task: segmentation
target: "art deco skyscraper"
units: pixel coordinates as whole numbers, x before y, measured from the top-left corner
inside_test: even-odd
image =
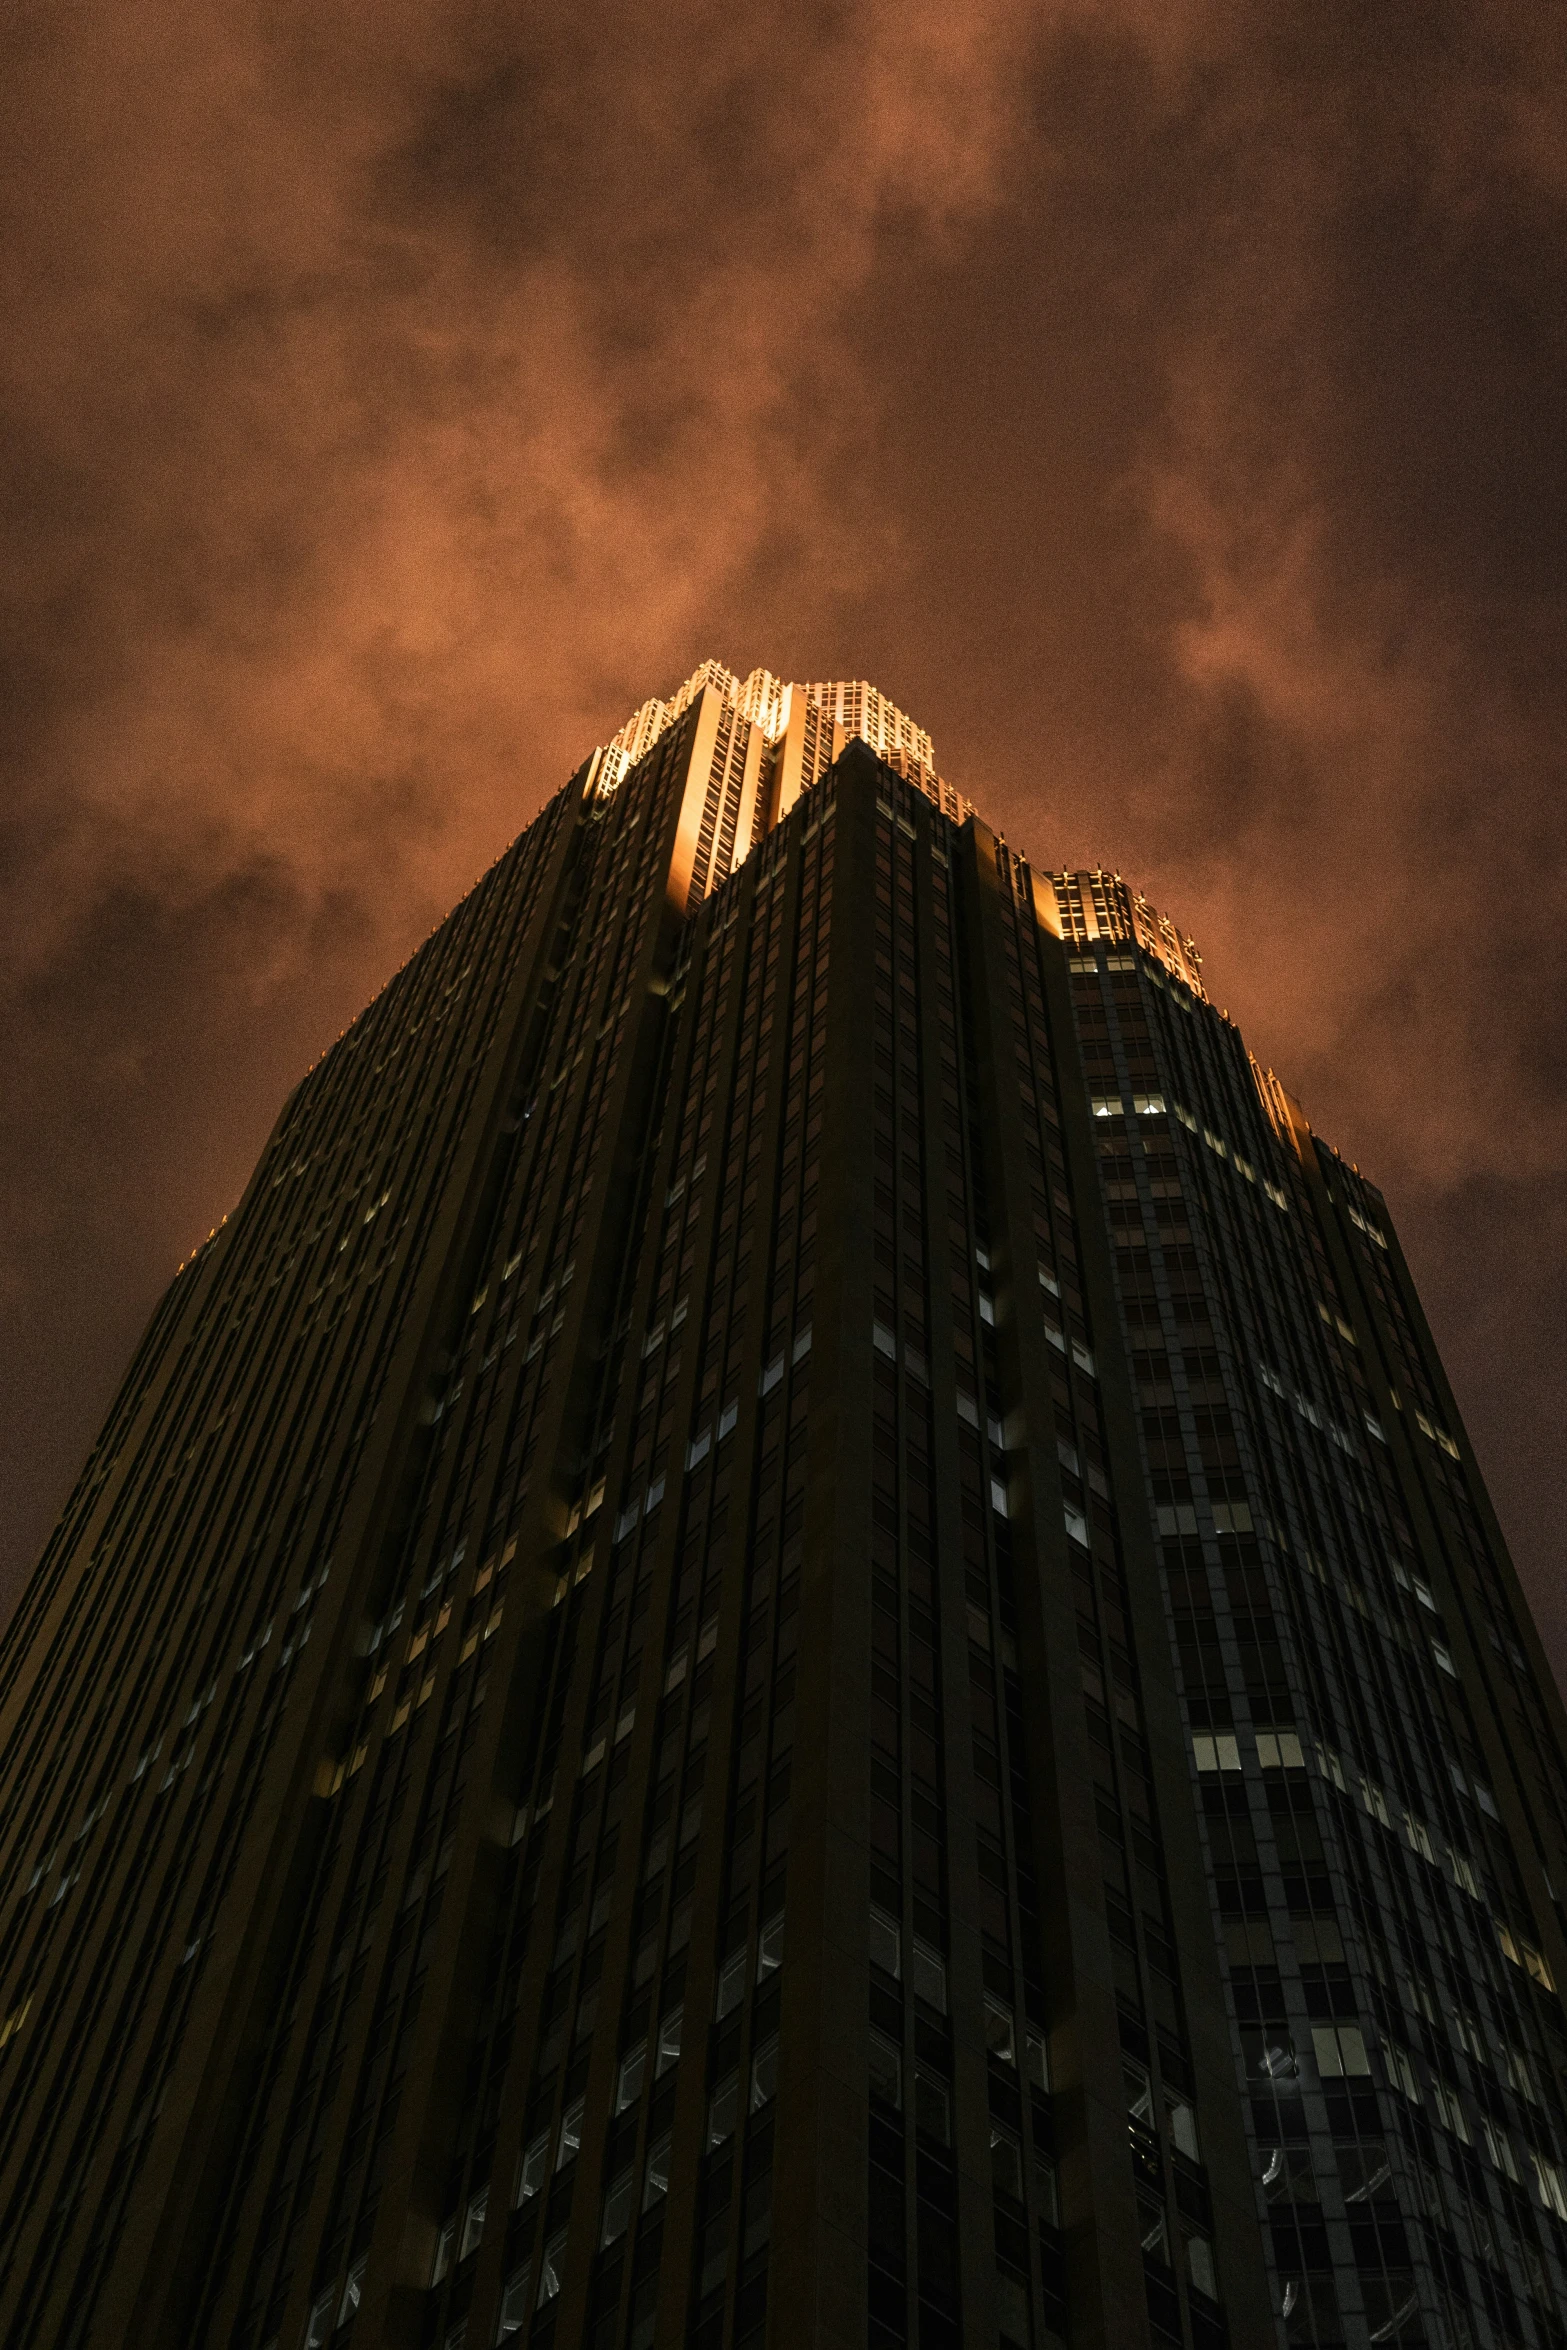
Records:
[[[1205,996],[1194,947],[1111,873],[1031,872],[934,773],[929,737],[865,684],[796,685],[708,666],[589,761],[293,1093],[238,1208],[170,1286],[0,1653],[0,2343],[61,2346],[827,2349],[1567,2344],[1564,1721],[1381,1195],[1322,1142]]]

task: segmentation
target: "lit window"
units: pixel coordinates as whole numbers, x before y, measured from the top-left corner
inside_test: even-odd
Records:
[[[558,2171],[574,2160],[579,2150],[584,2112],[584,2100],[578,2097],[566,2110],[562,2118],[560,2138],[555,2167]]]
[[[458,2256],[459,2260],[467,2259],[477,2248],[483,2235],[488,2197],[487,2185],[470,2199],[464,2218],[461,2240]]]
[[[338,2326],[344,2325],[360,2306],[367,2263],[367,2255],[362,2254],[349,2270],[338,2314]]]
[[[1337,2040],[1343,2060],[1338,2069],[1344,2072],[1369,2070],[1360,2033],[1338,2027],[1336,2033],[1332,2028],[1314,2027],[1313,2038],[1317,2047],[1319,2070],[1325,2072],[1323,2043]],[[1390,2084],[1414,2103],[1421,2102],[1420,2089],[1411,2058],[1407,2051],[1384,2036],[1382,2042],[1382,2050]],[[1359,2062],[1352,2064],[1347,2058],[1358,2053]],[[1343,2045],[1351,2040],[1354,2046],[1346,2052]]]
[[[618,2072],[613,2110],[617,2114],[623,2111],[639,2097],[646,2068],[646,2048],[643,2044],[623,2058]]]
[[[520,2160],[515,2201],[519,2206],[539,2192],[547,2176],[550,2136],[545,2132],[536,2137],[525,2150]]]
[[[643,2203],[644,2211],[668,2192],[671,2140],[670,2134],[666,2132],[649,2150],[646,2164]]]
[[[537,2303],[541,2307],[558,2296],[563,2280],[567,2240],[567,2231],[561,2230],[546,2246],[542,2261]]]
[[[1464,2144],[1470,2143],[1470,2133],[1456,2091],[1438,2075],[1433,2074],[1433,2101],[1438,2119]]]
[[[986,2044],[988,2053],[1010,2065],[1016,2065],[1016,2036],[1015,2019],[1012,2011],[987,1994],[985,2006]]]
[[[497,2331],[497,2341],[503,2341],[520,2332],[524,2323],[527,2310],[529,2271],[524,2267],[512,2273],[506,2281],[503,2291]]]

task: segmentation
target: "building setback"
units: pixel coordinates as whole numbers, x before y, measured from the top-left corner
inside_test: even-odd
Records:
[[[1267,2344],[1567,2345],[1564,1717],[1380,1192],[1326,1146],[1205,995],[1195,948],[1111,873],[1032,872],[934,772],[929,737],[864,683],[799,686],[707,665],[593,756],[293,1092],[239,1206],[165,1296],[0,1650],[0,2342],[5,2348],[787,2350],[1217,2350]]]

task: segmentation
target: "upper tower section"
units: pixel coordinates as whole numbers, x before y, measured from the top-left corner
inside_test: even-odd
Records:
[[[828,768],[849,740],[859,738],[958,823],[972,813],[972,804],[937,775],[931,736],[866,680],[790,683],[766,668],[755,668],[741,681],[720,662],[702,662],[667,699],[653,697],[641,705],[594,758],[590,787],[601,795],[614,791],[625,774],[706,689],[711,689],[757,739],[759,778],[753,829],[735,845],[734,862],[739,863],[750,848]]]

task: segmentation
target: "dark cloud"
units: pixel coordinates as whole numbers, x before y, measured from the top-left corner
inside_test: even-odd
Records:
[[[25,1572],[167,1271],[234,1198],[285,1088],[595,740],[706,654],[808,674],[868,674],[932,728],[945,770],[1037,858],[1116,861],[1200,936],[1214,989],[1332,1137],[1388,1187],[1502,1512],[1559,1655],[1567,1655],[1562,1529],[1563,841],[1567,43],[1550,12],[1501,0],[1427,8],[1073,0],[957,11],[922,0],[767,11],[599,4],[534,21],[504,7],[21,4],[0,34],[0,496],[4,502],[0,986],[9,1115],[0,1134],[6,1590]]]

